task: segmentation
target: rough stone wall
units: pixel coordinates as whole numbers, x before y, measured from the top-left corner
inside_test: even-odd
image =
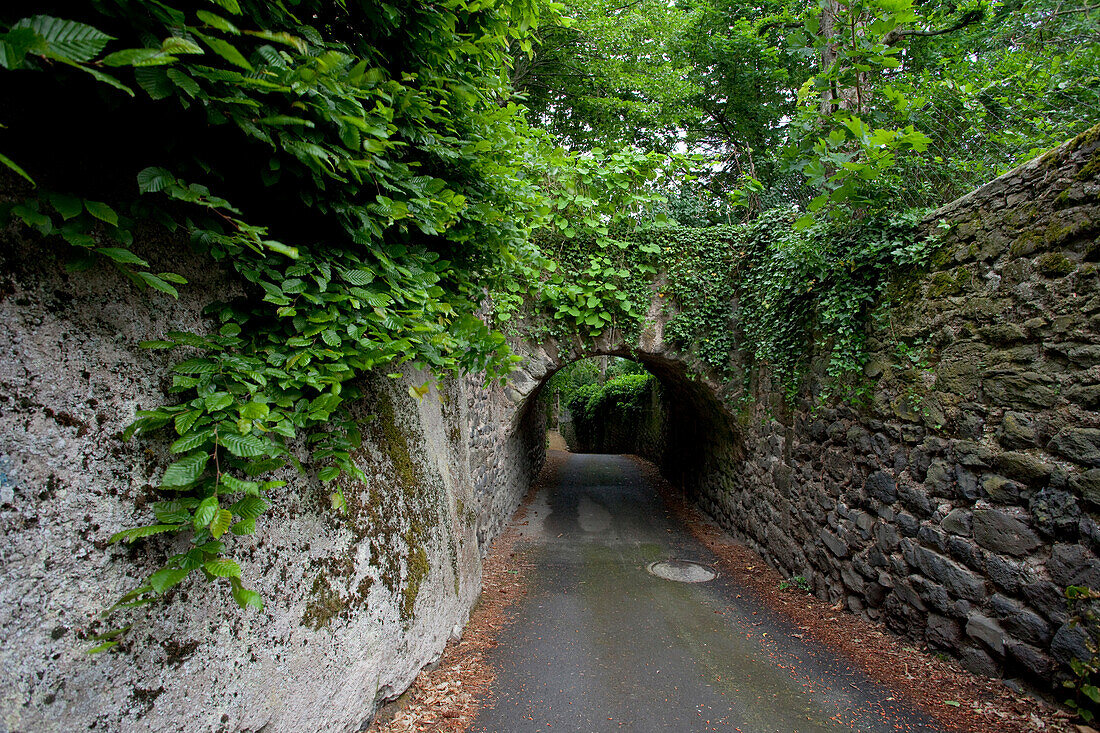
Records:
[[[0,526],[4,539],[0,560],[0,731],[141,730],[278,731],[357,730],[372,717],[377,701],[400,693],[463,625],[480,589],[479,532],[487,540],[521,496],[540,456],[514,435],[497,447],[493,442],[514,427],[493,424],[507,400],[501,390],[483,390],[456,380],[415,401],[405,389],[428,378],[409,370],[405,380],[365,379],[363,400],[353,406],[366,438],[356,460],[369,477],[366,483],[345,485],[349,514],[342,518],[328,509],[328,491],[312,476],[285,471],[289,485],[271,496],[275,508],[260,520],[256,535],[234,539],[247,584],[265,596],[263,612],[238,610],[225,584],[188,580],[165,603],[139,610],[121,648],[90,657],[84,635],[101,611],[142,581],[176,545],[156,538],[128,547],[106,545],[115,530],[148,522],[167,442],[153,438],[122,443],[117,436],[138,409],[163,401],[173,357],[136,346],[172,330],[205,330],[200,311],[210,295],[232,296],[232,288],[207,261],[186,256],[186,243],[161,244],[152,232],[142,255],[191,279],[180,300],[138,291],[110,269],[67,275],[48,246],[20,239],[15,228],[0,232]]]
[[[817,594],[915,639],[956,655],[971,670],[992,676],[1017,676],[1047,687],[1073,654],[1086,655],[1082,631],[1068,624],[1064,588],[1074,583],[1100,589],[1100,243],[1100,127],[945,207],[925,221],[930,231],[942,219],[951,224],[931,270],[899,285],[903,304],[871,339],[866,377],[875,387],[873,403],[857,409],[838,402],[816,407],[820,384],[811,383],[794,409],[787,406],[766,373],[755,374],[750,410],[734,414],[725,399],[741,388],[709,379],[690,355],[676,352],[663,338],[668,309],[655,297],[639,344],[627,344],[616,334],[588,343],[518,344],[526,359],[511,386],[521,397],[537,394],[538,385],[563,364],[600,353],[638,359],[660,378],[667,398],[667,442],[658,462],[666,476],[733,533],[745,538],[782,571],[807,577]]]
[[[1100,127],[1054,152],[1029,163],[935,213],[927,226],[943,218],[952,224],[931,273],[911,283],[906,305],[893,314],[893,326],[875,334],[867,376],[877,384],[873,405],[857,410],[836,404],[814,411],[808,398],[791,413],[774,404],[762,379],[752,417],[743,424],[741,446],[732,446],[694,486],[707,510],[744,536],[785,572],[808,576],[818,593],[907,635],[954,654],[971,670],[993,676],[1020,676],[1045,686],[1072,654],[1086,655],[1082,631],[1068,625],[1063,589],[1072,583],[1100,588],[1100,515],[1100,270],[1100,131]],[[896,353],[899,339],[920,357],[915,362]]]

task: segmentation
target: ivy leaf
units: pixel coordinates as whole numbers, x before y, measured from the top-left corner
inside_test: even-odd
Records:
[[[204,471],[210,456],[206,451],[195,451],[168,466],[162,479],[162,486],[169,487],[185,487],[194,483],[200,478]]]

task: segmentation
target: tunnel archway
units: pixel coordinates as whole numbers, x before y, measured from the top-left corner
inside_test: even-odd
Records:
[[[703,490],[702,482],[721,473],[740,450],[742,440],[735,415],[725,397],[722,384],[709,376],[690,354],[678,350],[665,338],[664,327],[670,317],[666,305],[655,293],[646,320],[647,326],[636,340],[629,339],[620,331],[609,329],[595,339],[549,340],[541,342],[516,340],[512,349],[523,359],[505,387],[511,402],[517,406],[510,428],[531,458],[535,474],[545,458],[546,436],[546,386],[553,376],[568,365],[595,357],[617,357],[638,363],[659,382],[663,399],[666,424],[662,441],[656,453],[644,456],[658,466],[665,478],[692,499],[698,498]]]

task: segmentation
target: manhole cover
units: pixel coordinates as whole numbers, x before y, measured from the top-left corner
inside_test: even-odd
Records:
[[[709,581],[715,578],[717,574],[712,570],[705,566],[694,562],[678,560],[670,560],[651,563],[647,567],[648,572],[658,577],[672,581],[694,583]]]

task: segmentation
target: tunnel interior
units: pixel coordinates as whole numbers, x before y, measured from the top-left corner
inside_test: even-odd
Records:
[[[636,352],[606,352],[566,359],[548,372],[522,405],[517,429],[532,454],[546,451],[549,431],[559,431],[571,452],[590,453],[635,454],[655,464],[666,479],[690,497],[698,492],[700,483],[718,463],[725,463],[741,443],[735,417],[702,378],[692,374],[685,364],[662,356]]]

